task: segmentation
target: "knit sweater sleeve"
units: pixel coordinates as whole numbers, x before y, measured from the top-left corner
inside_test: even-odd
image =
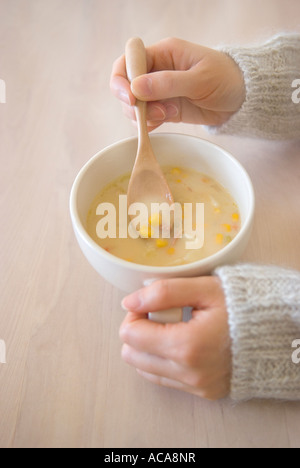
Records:
[[[262,45],[255,47],[219,47],[218,50],[227,53],[240,67],[244,75],[246,90],[246,99],[240,110],[230,118],[228,122],[220,126],[207,127],[213,133],[218,133],[254,137],[272,139],[300,139],[300,34],[282,34],[274,37]]]
[[[300,400],[300,273],[276,267],[242,264],[233,266],[226,266],[218,268],[215,273],[221,280],[225,293],[229,318],[229,324],[232,343],[232,352],[233,366],[231,386],[231,396],[233,400],[244,400],[254,398],[269,398],[291,400]]]

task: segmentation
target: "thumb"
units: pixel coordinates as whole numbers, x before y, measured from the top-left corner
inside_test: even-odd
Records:
[[[155,72],[140,76],[134,79],[131,84],[131,91],[137,99],[145,101],[155,101],[178,97],[189,97],[194,98],[191,94],[194,87],[195,75],[189,70],[187,71],[163,71]],[[198,87],[199,85],[199,75],[198,77]]]
[[[122,306],[125,310],[129,310],[138,313],[144,313],[153,312],[176,307],[190,306],[194,308],[203,309],[210,306],[215,299],[215,293],[220,286],[217,279],[213,277],[202,277],[198,278],[180,278],[154,281],[151,285],[139,290],[123,299]]]

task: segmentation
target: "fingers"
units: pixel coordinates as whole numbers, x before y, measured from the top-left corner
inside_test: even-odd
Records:
[[[135,104],[136,99],[131,90],[130,84],[127,78],[125,60],[125,56],[121,56],[114,62],[111,75],[110,82],[110,88],[114,96],[126,104],[132,106]]]
[[[110,88],[114,96],[118,98],[122,103],[123,113],[134,122],[136,119],[134,106],[136,101],[136,98],[132,92],[130,84],[127,78],[125,62],[125,57],[123,56],[117,59],[114,63],[110,83]],[[176,122],[180,121],[180,103],[175,100],[172,102],[149,102],[147,108],[147,115],[148,131],[151,131],[158,127],[163,123],[169,121]]]
[[[157,385],[166,387],[174,389],[195,395],[201,398],[205,398],[210,400],[214,400],[223,397],[223,395],[215,398],[210,396],[210,394],[204,389],[200,389],[192,387],[182,382],[162,376],[153,374],[137,369],[138,374],[147,380]]]
[[[175,102],[150,102],[147,106],[147,120],[150,122],[158,122],[169,121],[175,119],[179,116],[179,105]],[[136,119],[135,115],[135,111],[134,107],[123,103],[122,104],[123,111],[126,116],[132,120]]]
[[[166,110],[164,105],[160,103],[148,103],[147,108],[147,121],[150,122],[162,122],[166,119],[167,115]],[[126,116],[127,117],[133,121],[135,121],[136,120],[135,109],[133,106],[128,105],[122,102],[122,106],[123,112]]]
[[[149,102],[147,105],[147,116],[148,127],[156,127],[160,125],[165,122],[176,122],[180,121],[180,103],[175,101],[170,102]],[[123,112],[132,122],[136,121],[135,109],[134,107],[123,102],[122,105]]]
[[[209,383],[206,378],[202,378],[200,372],[191,370],[188,372],[174,362],[144,353],[140,353],[125,344],[122,349],[122,359],[128,364],[134,367],[139,375],[154,384],[182,391],[204,398],[211,400],[216,400],[224,397],[228,394],[230,389],[227,382],[222,382],[217,385]],[[194,385],[195,381],[199,385]]]
[[[194,73],[191,71],[172,71],[169,70],[165,71],[160,71],[145,75],[142,75],[134,79],[131,84],[131,90],[134,96],[139,99],[145,101],[155,101],[177,97],[187,97],[194,98],[193,93],[193,80],[195,80]],[[199,83],[199,76],[198,81]]]
[[[206,327],[201,325],[196,329],[196,324],[191,321],[187,323],[182,322],[174,324],[164,324],[148,321],[146,314],[152,312],[175,307],[191,306],[197,309],[192,320],[200,323],[202,317],[206,307],[212,307],[216,301],[220,302],[220,297],[223,293],[218,279],[213,277],[197,278],[174,279],[158,281],[147,287],[140,290],[124,299],[122,303],[123,308],[132,311],[127,314],[120,329],[121,340],[137,350],[176,361],[179,354],[181,360],[190,364],[190,344],[187,340],[187,334],[191,339],[191,334],[197,332],[197,341],[205,340],[202,334]]]
[[[147,120],[147,128],[148,132],[150,132],[158,127],[163,124],[166,120],[166,111],[163,105],[161,105],[158,103],[149,103],[147,106],[147,112],[146,116]],[[135,108],[126,104],[123,101],[122,106],[123,114],[132,121],[132,123],[136,128],[137,126]]]
[[[217,277],[203,277],[201,278],[181,278],[156,281],[149,286],[139,290],[123,299],[122,304],[123,308],[134,312],[143,313],[153,312],[169,308],[189,306],[199,309],[209,306],[214,302],[215,293],[217,288],[220,288]]]
[[[212,401],[216,401],[224,398],[229,394],[230,390],[230,386],[226,385],[221,385],[217,387],[213,385],[209,387],[198,388],[191,386],[179,381],[162,376],[150,373],[137,369],[138,374],[147,380],[154,384],[186,392],[199,397],[205,399]]]
[[[110,85],[112,92],[120,99],[127,100],[128,95],[131,103],[133,97],[145,101],[154,101],[165,100],[177,97],[186,97],[192,99],[197,99],[206,95],[207,81],[212,81],[205,71],[205,67],[202,74],[202,61],[203,55],[199,53],[197,47],[197,54],[194,58],[192,52],[182,59],[184,52],[174,54],[174,50],[168,52],[162,49],[160,42],[158,45],[148,49],[147,55],[152,57],[151,63],[157,65],[151,69],[148,64],[148,73],[137,77],[129,84],[126,71],[125,57],[123,56],[116,60],[113,66]],[[164,60],[169,55],[169,61]],[[178,62],[177,65],[173,61]]]
[[[137,78],[130,84],[127,77],[125,57],[124,55],[118,58],[113,65],[110,83],[111,90],[114,95],[123,102],[133,106],[136,98],[147,101],[155,101],[164,100],[175,97],[187,97],[194,98],[194,88],[199,89],[199,75],[194,73],[194,65],[200,61],[205,54],[205,48],[188,42],[176,39],[165,39],[147,48],[147,65],[148,73]]]
[[[142,352],[140,352],[126,344],[124,344],[122,348],[122,357],[125,362],[139,370],[153,374],[177,380],[176,379],[180,370],[180,366],[174,362],[168,359]]]
[[[188,389],[186,385],[181,382],[162,376],[157,375],[137,369],[138,374],[145,378],[147,380],[157,385],[164,386],[170,388],[176,389],[182,391],[188,391]]]
[[[219,279],[215,277],[201,277],[180,279],[160,280],[126,297],[123,301],[123,308],[132,310],[127,313],[120,330],[120,337],[123,342],[122,355],[125,362],[137,369],[138,373],[151,382],[161,385],[185,391],[209,399],[218,399],[228,394],[230,385],[231,365],[230,341],[228,327],[228,318],[224,293]],[[185,305],[194,306],[193,317],[188,323],[163,324],[150,321],[147,317],[147,312]]]
[[[178,348],[183,339],[183,332],[186,325],[185,323],[172,324],[162,324],[151,321],[146,317],[141,316],[141,314],[128,313],[123,322],[120,329],[120,337],[123,342],[130,345],[133,348],[139,351],[167,359],[175,359],[178,353]]]
[[[171,360],[166,359],[146,353],[140,352],[125,344],[122,349],[122,359],[128,364],[136,368],[137,372],[142,376],[153,383],[191,393],[201,395],[201,389],[193,386],[189,385],[190,381],[194,382],[195,380],[194,372],[189,370],[189,371],[184,370],[181,365]],[[197,379],[200,383],[200,379],[198,376]]]
[[[173,39],[159,41],[159,42],[146,49],[147,53],[147,67],[148,73],[151,72],[161,70],[172,70],[178,66],[181,70],[183,65],[181,61],[182,56],[184,56],[183,51],[188,44],[184,41]],[[127,77],[125,55],[121,55],[113,64],[110,82],[110,87],[113,94],[119,99],[127,104],[134,105],[135,99],[134,95],[131,90],[129,81]],[[147,75],[145,75],[146,79],[143,83],[147,83]],[[181,58],[177,59],[177,54]],[[190,47],[194,47],[192,43]]]

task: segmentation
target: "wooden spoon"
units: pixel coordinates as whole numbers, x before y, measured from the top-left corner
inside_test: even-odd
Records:
[[[138,126],[138,148],[134,166],[129,183],[127,195],[128,206],[137,202],[146,204],[148,211],[152,203],[161,203],[166,202],[171,206],[174,202],[172,194],[165,177],[152,149],[150,139],[148,134],[146,116],[146,109],[147,103],[142,101],[137,100],[135,106],[136,117]],[[130,38],[127,43],[125,52],[127,75],[130,82],[140,75],[147,73],[147,68],[146,51],[141,38]]]

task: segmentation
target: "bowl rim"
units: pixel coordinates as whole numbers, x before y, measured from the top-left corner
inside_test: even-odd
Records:
[[[150,135],[150,139],[169,138],[183,137],[189,139],[194,139],[203,143],[209,147],[216,148],[222,151],[225,156],[236,166],[243,175],[246,182],[249,196],[249,210],[244,223],[241,229],[237,235],[230,243],[214,254],[202,259],[186,264],[174,266],[149,266],[127,261],[113,255],[108,252],[96,243],[88,234],[80,219],[77,209],[77,194],[80,183],[85,174],[92,165],[108,151],[131,141],[138,141],[136,136],[123,139],[109,145],[99,151],[85,163],[78,173],[74,181],[71,189],[69,206],[73,228],[83,241],[93,250],[109,261],[117,265],[137,272],[156,275],[170,273],[179,275],[198,268],[205,269],[209,269],[211,264],[222,265],[222,258],[231,252],[244,236],[248,233],[251,228],[253,221],[255,209],[255,196],[252,182],[246,170],[238,160],[230,153],[221,146],[201,137],[182,133],[166,133],[158,133]]]

